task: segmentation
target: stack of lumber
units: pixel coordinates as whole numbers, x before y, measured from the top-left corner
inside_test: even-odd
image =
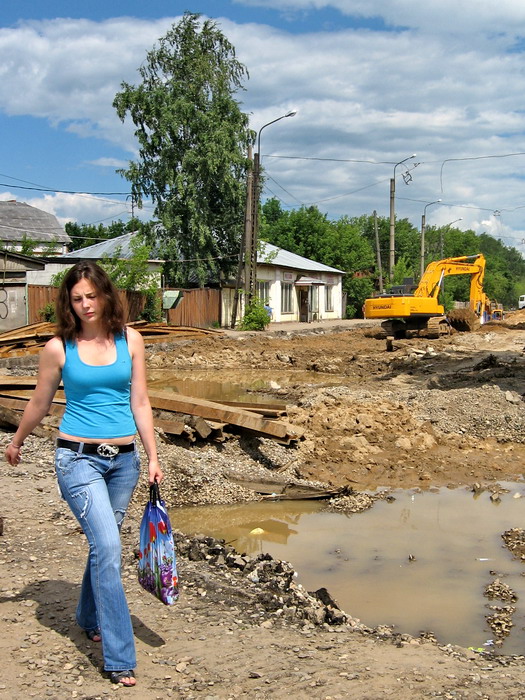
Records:
[[[154,412],[162,415],[155,418],[155,425],[167,435],[179,435],[194,441],[198,438],[224,439],[226,431],[246,431],[259,436],[270,438],[288,445],[302,437],[302,430],[293,426],[280,419],[285,413],[285,406],[278,404],[250,404],[248,409],[247,404],[223,403],[185,396],[165,390],[149,390],[149,396]],[[8,426],[17,426],[27,402],[31,396],[36,383],[36,378],[0,375],[0,422]],[[62,416],[65,406],[64,391],[60,387],[55,396],[49,411],[50,416]],[[41,435],[49,435],[52,428],[47,425],[40,425],[34,433]]]
[[[18,357],[38,353],[49,339],[54,335],[55,327],[54,323],[42,322],[20,327],[0,334],[0,358],[11,357]],[[196,338],[208,336],[222,336],[222,331],[217,329],[207,329],[185,326],[170,326],[164,323],[149,323],[145,321],[130,322],[127,325],[136,329],[143,337],[146,344],[162,342],[169,342],[181,338]]]
[[[24,326],[16,329],[0,333],[0,358],[25,355],[38,353],[46,342],[53,337],[55,330],[55,324],[47,322],[42,322]]]

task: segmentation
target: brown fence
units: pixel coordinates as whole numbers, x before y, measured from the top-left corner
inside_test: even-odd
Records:
[[[219,289],[194,289],[182,290],[183,296],[176,308],[167,310],[167,321],[170,325],[187,326],[206,328],[220,323],[221,296]],[[58,293],[58,289],[52,286],[36,285],[28,285],[28,324],[36,323],[43,320],[40,311],[49,303],[54,303]],[[138,319],[144,307],[145,299],[143,295],[138,292],[119,290],[126,314],[126,321],[134,321]]]
[[[181,300],[174,309],[169,309],[167,313],[167,321],[170,325],[185,326],[190,326],[203,328],[210,327],[216,324],[220,324],[221,308],[221,295],[219,289],[200,288],[198,289],[186,289],[182,290],[183,296]]]
[[[48,303],[55,303],[58,293],[58,288],[50,286],[40,285],[28,285],[27,306],[28,304],[28,324],[37,323],[43,320],[42,316],[40,312]],[[125,310],[125,317],[126,321],[133,321],[138,319],[144,306],[145,301],[144,297],[141,293],[132,291],[118,290]]]

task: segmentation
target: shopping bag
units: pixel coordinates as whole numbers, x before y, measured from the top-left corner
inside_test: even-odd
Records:
[[[171,525],[164,501],[161,500],[159,487],[156,481],[150,488],[150,497],[144,512],[140,527],[140,542],[138,572],[138,579],[140,584],[145,590],[150,592],[166,605],[173,605],[178,597],[178,580],[176,564],[176,556]]]

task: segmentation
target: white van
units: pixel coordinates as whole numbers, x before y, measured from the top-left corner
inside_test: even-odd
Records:
[[[521,309],[525,307],[525,295],[522,295],[519,297],[518,308]]]

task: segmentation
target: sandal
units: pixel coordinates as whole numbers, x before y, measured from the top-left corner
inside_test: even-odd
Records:
[[[89,640],[93,642],[101,642],[101,637],[100,630],[101,629],[97,628],[93,630],[86,630],[86,635]]]
[[[113,684],[120,684],[126,687],[133,687],[136,683],[129,683],[123,682],[127,679],[130,680],[135,678],[133,670],[123,670],[121,671],[116,671],[110,672],[110,679]]]

